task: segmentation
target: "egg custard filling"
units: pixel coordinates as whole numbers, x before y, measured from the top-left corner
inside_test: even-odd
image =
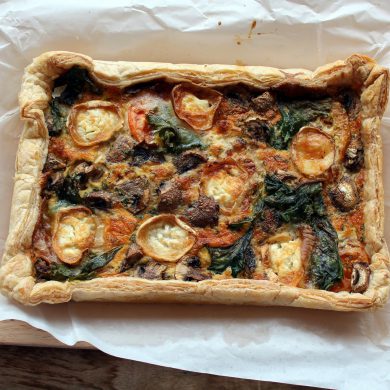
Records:
[[[199,282],[209,279],[247,279],[266,280],[294,287],[363,293],[368,287],[370,258],[366,252],[361,191],[365,182],[364,153],[361,135],[361,113],[359,95],[351,89],[340,89],[319,95],[311,91],[296,93],[282,89],[262,90],[242,84],[212,87],[196,86],[189,81],[171,82],[161,79],[124,88],[99,85],[90,76],[82,89],[75,90],[65,73],[55,84],[51,102],[44,115],[50,138],[47,157],[41,178],[41,197],[40,216],[34,230],[31,249],[36,281],[70,281],[117,276],[157,280],[176,280]],[[74,76],[83,69],[75,67],[67,72]]]

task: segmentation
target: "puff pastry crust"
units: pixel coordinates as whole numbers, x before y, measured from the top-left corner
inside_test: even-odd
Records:
[[[19,145],[16,162],[16,170],[8,239],[0,270],[0,284],[2,293],[24,304],[35,305],[43,302],[52,304],[69,301],[169,302],[254,305],[276,305],[347,311],[358,311],[382,306],[386,302],[389,292],[389,254],[384,238],[384,215],[382,173],[382,155],[380,131],[380,120],[386,107],[388,94],[388,71],[366,56],[358,55],[320,67],[313,71],[301,69],[280,69],[258,66],[206,65],[96,61],[82,54],[59,51],[41,54],[26,68],[19,98],[21,117],[25,124]],[[87,281],[49,281],[37,283],[34,276],[30,252],[33,233],[40,211],[40,177],[47,154],[49,138],[44,113],[49,103],[54,80],[73,66],[85,67],[100,84],[121,88],[134,84],[162,78],[175,82],[189,81],[201,87],[223,86],[239,82],[265,90],[272,88],[307,88],[319,91],[357,83],[361,85],[362,123],[361,132],[365,156],[366,181],[362,194],[363,200],[366,250],[371,259],[371,273],[369,287],[364,293],[333,292],[315,289],[303,289],[265,280],[235,279],[192,282],[175,280],[157,281],[132,278],[122,276],[99,278]]]

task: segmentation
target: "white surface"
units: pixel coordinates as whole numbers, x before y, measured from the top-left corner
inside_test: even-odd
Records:
[[[261,4],[254,2],[199,1],[194,5],[188,1],[149,1],[147,6],[128,1],[93,2],[81,1],[68,1],[60,3],[24,0],[0,4],[0,74],[1,80],[0,113],[0,249],[2,249],[7,232],[15,152],[21,129],[17,109],[17,94],[23,69],[34,57],[45,51],[58,49],[84,52],[96,59],[209,63],[257,64],[284,67],[315,67],[357,52],[374,57],[383,65],[390,66],[390,7],[387,1],[334,1],[310,6],[286,1],[265,1]],[[0,319],[20,319],[49,332],[64,343],[71,344],[83,340],[110,354],[126,358],[194,371],[246,378],[346,389],[390,389],[390,306],[375,313],[338,313],[282,308],[211,307],[167,305],[94,304],[82,303],[26,308],[0,297]],[[385,164],[390,165],[390,118],[389,110],[383,123]],[[386,198],[386,231],[390,232],[389,189]],[[390,186],[390,169],[385,168],[385,185]],[[249,39],[248,35],[253,19],[258,23]]]

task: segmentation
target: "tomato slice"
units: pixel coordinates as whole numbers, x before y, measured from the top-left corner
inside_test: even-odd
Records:
[[[148,111],[143,108],[135,106],[130,106],[128,110],[128,122],[131,133],[134,139],[138,142],[142,142],[144,141],[149,144],[154,143],[154,137],[152,133],[151,129],[148,123],[147,116]]]

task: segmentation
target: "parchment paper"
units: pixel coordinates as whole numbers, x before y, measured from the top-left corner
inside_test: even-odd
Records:
[[[86,1],[47,2],[23,0],[0,4],[0,67],[1,83],[0,108],[0,247],[2,251],[7,232],[16,149],[22,126],[18,118],[17,97],[23,69],[34,57],[47,50],[66,50],[83,52],[96,59],[209,63],[228,63],[312,68],[357,52],[371,56],[383,65],[390,66],[390,3],[383,1],[344,1],[322,2],[265,1],[261,3],[250,1],[150,1],[145,5],[131,1],[90,2]],[[48,332],[68,345],[83,340],[112,355],[172,367],[229,376],[343,389],[390,389],[390,305],[374,313],[341,313],[312,311],[304,309],[203,306],[105,304],[73,303],[54,306],[23,307],[0,296],[0,319],[20,319]],[[386,226],[388,239],[390,231],[390,118],[388,110],[383,122],[386,196]],[[257,25],[251,30],[253,20]]]

